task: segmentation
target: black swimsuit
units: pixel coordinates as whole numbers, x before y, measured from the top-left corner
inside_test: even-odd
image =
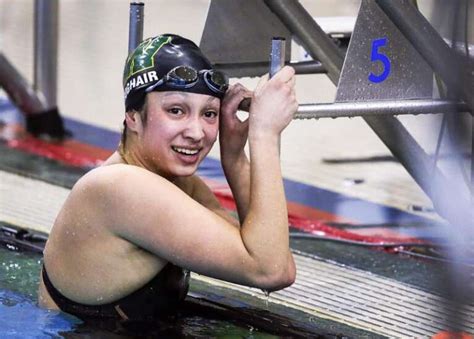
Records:
[[[43,264],[42,275],[45,286],[51,297],[62,311],[72,314],[82,319],[87,318],[112,318],[122,320],[151,320],[167,314],[173,313],[176,309],[178,305],[185,297],[187,293],[189,285],[189,273],[181,268],[168,263],[155,277],[144,286],[131,294],[111,303],[99,305],[87,305],[74,302],[63,295],[52,285]]]

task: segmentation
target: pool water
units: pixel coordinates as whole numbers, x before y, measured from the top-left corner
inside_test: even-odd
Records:
[[[249,325],[236,324],[230,321],[212,317],[205,314],[186,314],[167,321],[160,322],[157,328],[145,328],[141,326],[136,328],[126,328],[104,322],[99,322],[95,324],[85,324],[80,320],[65,313],[41,309],[37,305],[37,289],[39,282],[39,274],[43,258],[39,254],[22,253],[0,248],[0,333],[2,338],[17,338],[98,337],[124,338],[138,335],[176,337],[207,337],[256,338],[273,338],[274,336],[263,332]]]

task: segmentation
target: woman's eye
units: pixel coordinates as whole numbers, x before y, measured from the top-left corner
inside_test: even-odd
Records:
[[[177,107],[172,107],[174,108],[170,108],[168,111],[173,114],[182,114],[183,112],[183,110],[182,109]]]
[[[206,111],[204,114],[205,117],[210,118],[216,118],[218,115],[218,113],[214,111]]]

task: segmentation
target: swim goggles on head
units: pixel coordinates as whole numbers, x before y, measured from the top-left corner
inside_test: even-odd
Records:
[[[156,83],[146,89],[147,94],[162,85],[165,84],[173,88],[179,89],[180,88],[184,89],[194,87],[197,83],[201,75],[208,88],[212,91],[219,94],[224,94],[228,88],[229,84],[228,78],[226,74],[222,72],[214,70],[202,70],[198,71],[189,66],[181,65],[183,66],[178,66],[172,69],[162,78]]]

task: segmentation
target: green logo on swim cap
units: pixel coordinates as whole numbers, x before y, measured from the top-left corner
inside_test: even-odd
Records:
[[[135,74],[144,70],[154,67],[154,57],[161,47],[171,41],[171,37],[159,36],[154,38],[150,38],[144,41],[135,49],[133,53],[129,55],[126,61],[126,65],[124,70],[123,79],[123,85],[125,86],[126,82]]]

